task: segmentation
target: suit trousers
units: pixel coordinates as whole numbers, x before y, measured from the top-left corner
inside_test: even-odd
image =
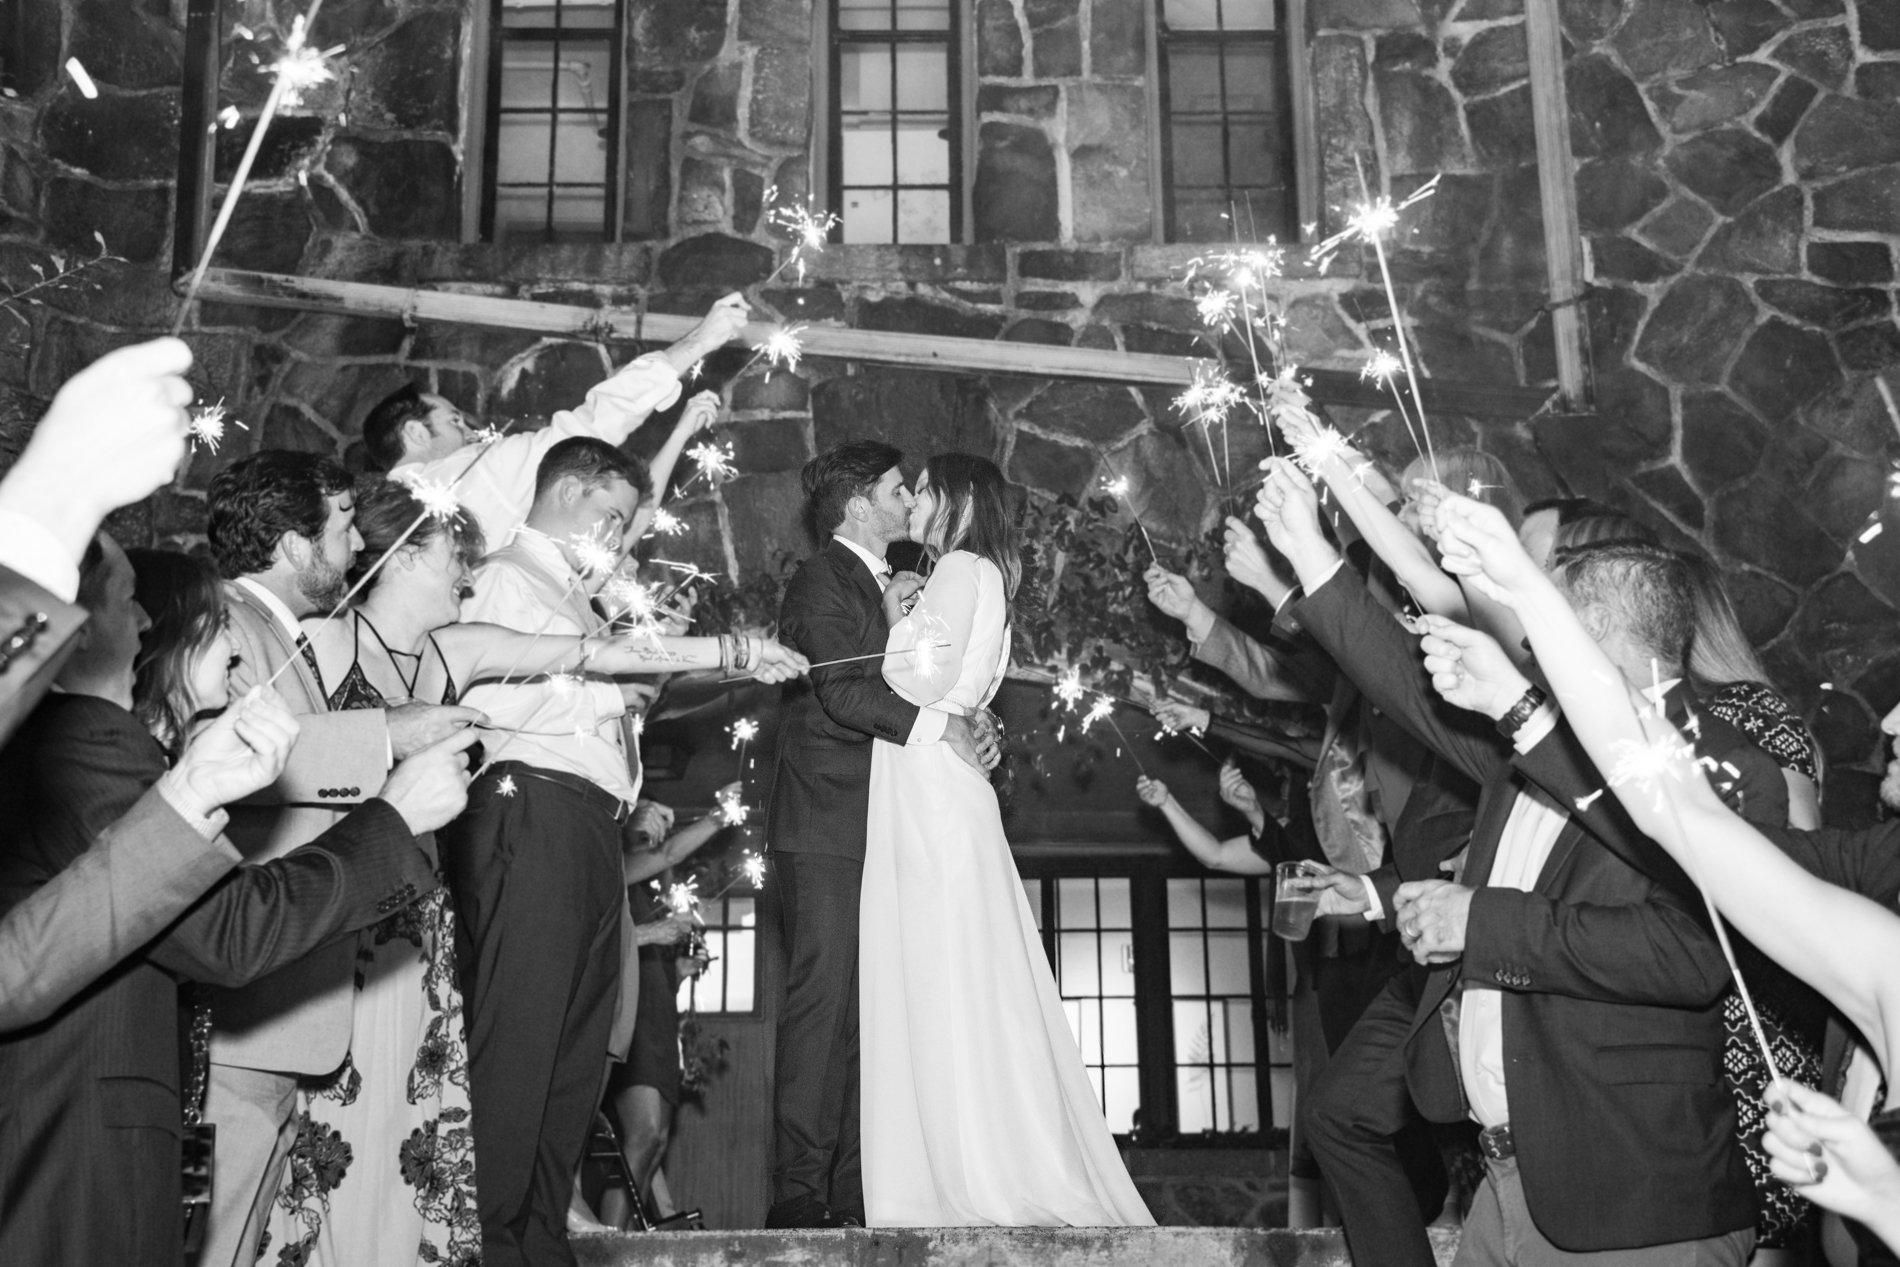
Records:
[[[1300,1114],[1306,1137],[1339,1208],[1353,1262],[1390,1267],[1432,1267],[1434,1259],[1426,1232],[1426,1220],[1445,1199],[1444,1171],[1428,1124],[1418,1115],[1408,1088],[1406,1042],[1418,1004],[1423,972],[1402,971],[1390,979],[1333,1052]],[[1432,1025],[1417,1041],[1443,1042],[1438,1026]],[[1436,1193],[1419,1179],[1437,1171]]]
[[[621,969],[621,909],[625,903],[617,800],[583,779],[501,761],[471,787],[468,812],[437,835],[444,868],[458,916],[457,955],[467,1018],[477,1195],[486,1267],[573,1267],[565,1220],[575,1172],[598,1104]]]
[[[1486,1177],[1464,1225],[1454,1267],[1742,1267],[1749,1261],[1755,1241],[1754,1229],[1748,1228],[1709,1238],[1625,1249],[1587,1252],[1564,1251],[1548,1242],[1530,1217],[1516,1159],[1488,1160]]]
[[[281,1180],[284,1165],[297,1136],[297,1074],[211,1063],[209,1067],[203,1119],[215,1127],[211,1201],[205,1240],[194,1267],[253,1267]]]
[[[787,966],[786,995],[777,1030],[775,1087],[776,1139],[773,1173],[773,1198],[775,1205],[810,1196],[838,1211],[861,1214],[863,1205],[859,1124],[859,901],[863,867],[861,860],[813,853],[774,853],[774,876]]]

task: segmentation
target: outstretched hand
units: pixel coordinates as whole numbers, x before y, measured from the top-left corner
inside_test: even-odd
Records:
[[[1497,720],[1509,712],[1530,688],[1530,682],[1520,673],[1498,643],[1488,635],[1435,615],[1422,617],[1428,631],[1421,641],[1425,668],[1432,676],[1432,685],[1447,702]]]
[[[687,400],[675,429],[685,438],[690,438],[711,425],[717,419],[722,404],[720,394],[716,391],[709,389],[697,393]]]
[[[1889,1153],[1871,1127],[1829,1097],[1796,1083],[1784,1083],[1785,1098],[1771,1086],[1768,1128],[1761,1142],[1774,1176],[1820,1206],[1871,1226],[1891,1243],[1900,1231],[1900,1163]]]
[[[1137,795],[1142,802],[1150,807],[1159,808],[1165,805],[1171,794],[1166,784],[1158,780],[1143,775],[1137,777],[1136,784]]]
[[[1265,527],[1269,540],[1293,565],[1302,583],[1310,585],[1338,561],[1339,555],[1325,539],[1319,519],[1317,493],[1308,477],[1290,459],[1275,457],[1260,464],[1267,473],[1257,498],[1255,512]]]
[[[1197,735],[1203,733],[1211,722],[1211,713],[1206,709],[1193,706],[1176,700],[1165,699],[1156,701],[1150,706],[1150,710],[1160,724],[1170,730],[1186,732]]]
[[[706,345],[709,350],[723,346],[737,336],[750,318],[750,304],[739,291],[726,294],[716,301],[688,338]]]
[[[1547,578],[1524,549],[1503,513],[1499,509],[1447,491],[1440,499],[1435,512],[1444,568],[1452,573],[1470,578],[1475,586],[1487,596],[1514,608]]]
[[[1147,587],[1147,599],[1164,614],[1185,623],[1202,602],[1191,584],[1185,577],[1154,563],[1145,570],[1143,577]]]
[[[1225,520],[1224,553],[1226,570],[1233,579],[1259,593],[1277,608],[1292,588],[1278,573],[1256,535],[1241,519],[1229,515]]]

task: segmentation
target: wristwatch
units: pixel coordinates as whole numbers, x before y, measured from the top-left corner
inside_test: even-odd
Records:
[[[1532,684],[1510,710],[1496,721],[1497,731],[1506,739],[1512,739],[1540,708],[1548,703],[1548,697],[1544,689]]]

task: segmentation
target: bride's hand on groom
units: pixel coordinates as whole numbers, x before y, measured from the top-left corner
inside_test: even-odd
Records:
[[[883,595],[883,609],[888,625],[894,626],[908,613],[915,595],[923,588],[926,582],[924,577],[913,571],[903,571],[894,573]]]

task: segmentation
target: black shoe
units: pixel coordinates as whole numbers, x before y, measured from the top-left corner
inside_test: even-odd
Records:
[[[841,1209],[834,1211],[834,1215],[838,1221],[838,1226],[855,1228],[862,1228],[866,1226],[866,1220],[864,1208],[860,1205]]]
[[[820,1228],[841,1226],[824,1203],[813,1194],[803,1194],[775,1203],[767,1213],[765,1225],[768,1229]]]

